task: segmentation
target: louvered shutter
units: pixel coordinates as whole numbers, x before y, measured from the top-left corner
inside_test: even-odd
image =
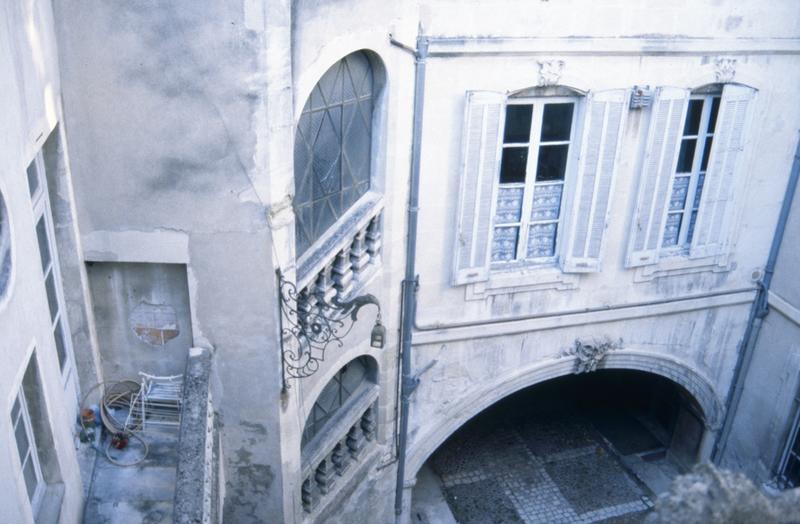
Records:
[[[639,187],[626,263],[626,267],[642,266],[656,263],[662,240],[671,180],[676,168],[681,133],[690,92],[686,89],[667,87],[662,87],[658,90],[653,104],[644,158],[639,179]]]
[[[590,93],[587,98],[587,106],[583,127],[574,202],[569,222],[570,234],[567,239],[566,254],[563,258],[562,271],[567,272],[596,272],[600,270],[602,240],[607,219],[615,169],[622,133],[629,91],[622,89]]]
[[[724,87],[721,100],[714,137],[699,208],[697,220],[690,249],[690,259],[718,255],[726,248],[726,223],[730,214],[730,202],[732,198],[736,171],[744,144],[744,134],[748,118],[748,114],[755,91],[748,87],[730,84]]]
[[[463,153],[459,185],[458,220],[454,254],[455,262],[454,281],[456,285],[488,280],[489,259],[492,212],[502,144],[502,129],[506,97],[503,93],[475,91],[467,93],[463,136]]]

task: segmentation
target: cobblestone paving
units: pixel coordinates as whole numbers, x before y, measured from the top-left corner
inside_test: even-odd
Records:
[[[588,420],[579,415],[554,417],[544,416],[522,422],[506,421],[490,424],[468,424],[437,451],[430,464],[441,479],[445,498],[459,524],[552,523],[641,523],[652,505],[652,493],[629,472]]]

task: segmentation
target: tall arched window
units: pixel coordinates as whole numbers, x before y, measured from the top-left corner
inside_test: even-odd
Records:
[[[370,188],[370,177],[374,76],[369,59],[363,51],[350,54],[335,64],[322,76],[312,91],[301,113],[295,137],[294,164],[295,187],[294,208],[296,219],[296,252],[299,257]]]
[[[351,361],[341,368],[325,386],[314,404],[311,412],[308,417],[303,433],[301,446],[305,446],[314,436],[318,434],[345,404],[348,399],[363,386],[367,386],[376,382],[374,360],[370,357],[362,356]]]

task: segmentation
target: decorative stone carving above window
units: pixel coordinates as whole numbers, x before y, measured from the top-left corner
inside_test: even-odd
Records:
[[[717,58],[714,60],[716,81],[720,83],[731,82],[735,78],[737,60],[732,58]]]
[[[542,60],[538,61],[539,69],[539,73],[538,86],[553,86],[559,83],[565,64],[564,60],[557,60],[554,59],[550,60]]]

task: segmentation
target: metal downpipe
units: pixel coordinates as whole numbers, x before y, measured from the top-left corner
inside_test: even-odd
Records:
[[[757,295],[751,308],[748,323],[741,345],[740,356],[735,367],[732,381],[733,385],[728,394],[723,425],[712,453],[712,461],[718,464],[724,454],[732,427],[734,417],[740,402],[750,365],[752,361],[755,346],[764,318],[768,312],[768,294],[776,263],[800,175],[800,140],[796,150],[786,190],[762,279],[759,281]]]
[[[400,338],[402,375],[400,390],[400,425],[398,441],[398,460],[395,496],[395,512],[398,516],[402,514],[403,506],[403,497],[410,397],[418,382],[411,374],[411,359],[412,333],[415,316],[417,279],[415,266],[419,193],[421,133],[422,115],[424,100],[425,68],[428,49],[428,40],[420,34],[417,38],[415,56],[415,74],[410,182],[407,215],[407,236],[405,269],[405,277],[402,283],[402,317]]]

